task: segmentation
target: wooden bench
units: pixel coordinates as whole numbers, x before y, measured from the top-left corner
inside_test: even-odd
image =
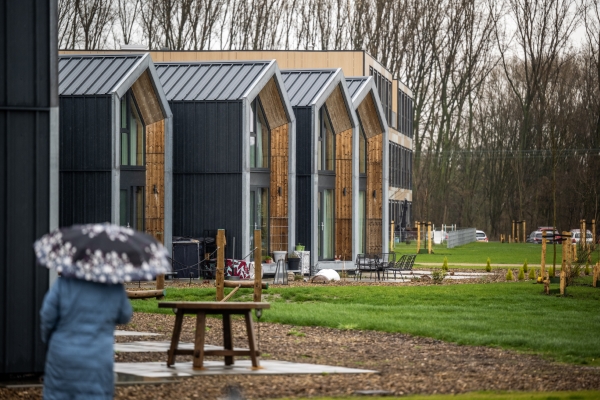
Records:
[[[251,313],[253,309],[260,310],[270,308],[270,304],[262,302],[234,302],[230,303],[212,302],[158,302],[159,308],[173,308],[176,314],[175,324],[170,347],[168,354],[167,367],[174,365],[176,355],[193,355],[193,369],[202,370],[205,356],[224,356],[225,365],[234,365],[234,356],[251,356],[253,370],[260,368],[258,357],[261,353],[257,350]],[[223,350],[204,350],[206,319],[207,314],[223,315]],[[233,350],[233,337],[231,327],[231,318],[232,314],[244,315],[245,319],[249,345],[249,350]],[[196,327],[194,349],[190,350],[179,349],[178,346],[184,314],[196,314]]]

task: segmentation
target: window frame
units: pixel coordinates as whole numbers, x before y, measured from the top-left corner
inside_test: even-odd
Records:
[[[119,128],[120,150],[119,161],[121,169],[136,170],[145,170],[146,166],[146,125],[141,112],[134,95],[130,88],[121,99],[120,106],[120,130]],[[142,165],[131,165],[131,152],[132,136],[130,119],[131,121],[131,106],[135,107],[135,111],[142,125]],[[125,153],[123,147],[123,134],[128,134],[127,143],[128,147]],[[124,129],[123,125],[123,100],[125,100],[126,118],[125,117],[126,126]],[[124,154],[127,156],[127,164],[122,163]]]

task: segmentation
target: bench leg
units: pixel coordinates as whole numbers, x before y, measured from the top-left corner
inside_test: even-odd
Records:
[[[260,368],[256,343],[254,335],[252,315],[251,314],[251,309],[245,313],[245,317],[247,333],[248,338],[249,342],[249,349],[251,353],[251,357],[252,365],[253,369],[260,369]]]
[[[231,327],[231,315],[227,313],[223,313],[223,332],[224,350],[233,350],[232,332]],[[233,356],[225,356],[225,365],[234,365],[234,360]]]
[[[195,338],[194,348],[193,365],[193,370],[203,370],[204,348],[205,339],[206,321],[206,315],[203,313],[198,313],[197,316]]]
[[[179,341],[181,331],[182,327],[183,315],[184,315],[183,310],[177,310],[174,329],[173,332],[170,349],[169,348],[168,354],[167,367],[172,366],[175,362],[175,353],[177,349]]]

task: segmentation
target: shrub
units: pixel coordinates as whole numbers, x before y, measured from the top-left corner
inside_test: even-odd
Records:
[[[508,269],[506,276],[506,280],[509,281],[513,281],[514,279],[513,273],[511,269]]]
[[[584,273],[586,276],[590,275],[590,269],[589,262],[586,262],[586,264],[585,268]]]
[[[486,265],[485,269],[487,272],[491,272],[492,268],[491,267],[491,261],[489,257],[488,256]]]
[[[525,276],[524,269],[522,266],[519,270],[518,276],[518,280],[521,281],[525,279]]]
[[[447,271],[448,271],[448,262],[447,257],[444,257],[442,268],[442,270]]]
[[[435,284],[441,284],[444,279],[445,279],[446,275],[446,271],[442,270],[437,270],[437,269],[432,271],[432,279]]]
[[[303,275],[301,274],[295,274],[294,277],[294,281],[299,281],[303,280]]]
[[[527,260],[526,258],[523,265],[523,269],[524,273],[527,273],[528,271],[528,267]]]
[[[528,279],[533,280],[535,280],[535,271],[534,269],[530,269],[529,272]]]

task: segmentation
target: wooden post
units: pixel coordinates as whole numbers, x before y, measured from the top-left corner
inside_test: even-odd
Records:
[[[576,243],[572,243],[572,244],[570,247],[571,253],[570,251],[571,260],[576,261],[578,261],[577,254],[577,245]]]
[[[524,219],[522,222],[522,243],[526,243],[526,222]]]
[[[216,239],[217,251],[216,279],[216,300],[221,301],[224,297],[224,276],[225,264],[224,253],[226,242],[225,234],[225,230],[219,228]]]
[[[512,220],[512,237],[511,235],[512,241],[516,241],[516,221],[514,220]]]
[[[593,287],[597,287],[597,281],[599,277],[600,271],[600,262],[599,260],[593,268],[593,276],[592,285]]]
[[[587,247],[587,237],[586,232],[587,234],[586,225],[586,220],[584,219],[581,220],[580,240],[580,246],[582,249],[586,249]]]
[[[508,242],[511,243],[512,243],[512,237],[510,234],[509,237]]]
[[[391,222],[390,241],[389,252],[392,253],[394,252],[394,232],[395,224],[393,219]],[[345,261],[345,258],[344,259]]]
[[[546,256],[547,246],[546,231],[542,231],[542,248],[541,259],[540,276],[544,277],[545,275]]]
[[[516,231],[515,242],[518,243],[520,242],[520,236],[521,238],[520,231],[520,221],[517,221],[516,227]]]
[[[164,291],[165,283],[165,275],[163,274],[156,276],[156,290],[161,292]],[[162,296],[157,296],[157,299],[162,300],[160,299],[164,299],[164,296],[160,295]]]
[[[596,238],[596,220],[594,219],[593,218],[591,222],[592,238],[592,243],[595,244],[597,243]]]
[[[417,227],[417,249],[416,253],[419,254],[420,249],[421,231],[421,224],[418,220],[416,223]]]
[[[427,223],[427,231],[428,249],[428,254],[431,254],[432,252],[432,233],[431,229],[432,225],[430,221],[428,222]]]
[[[262,249],[261,230],[254,230],[254,241],[255,245],[254,256],[255,269],[254,286],[254,293],[253,302],[261,302],[262,294]]]

